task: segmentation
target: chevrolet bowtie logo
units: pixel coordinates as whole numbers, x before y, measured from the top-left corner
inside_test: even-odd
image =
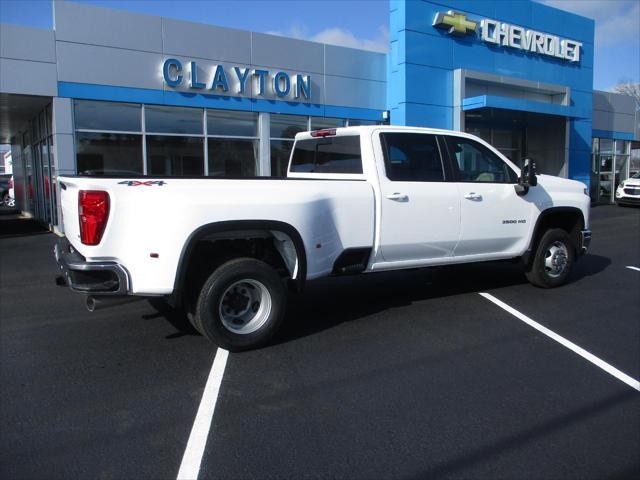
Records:
[[[477,23],[468,19],[464,14],[449,10],[446,14],[441,12],[437,13],[433,25],[434,27],[447,30],[447,33],[454,35],[461,36],[474,33],[476,31]]]

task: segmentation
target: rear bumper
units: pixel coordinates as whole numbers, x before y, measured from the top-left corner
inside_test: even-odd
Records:
[[[87,262],[85,258],[73,248],[66,238],[61,238],[54,247],[54,254],[62,277],[68,286],[76,292],[88,294],[113,295],[127,295],[130,290],[130,279],[128,271],[121,265],[115,262]]]
[[[591,230],[582,230],[581,233],[581,243],[580,254],[584,254],[587,250],[590,244],[592,235]]]

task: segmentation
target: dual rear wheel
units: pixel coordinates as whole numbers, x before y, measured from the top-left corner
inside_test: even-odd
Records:
[[[261,347],[269,341],[278,329],[284,316],[287,294],[284,281],[272,267],[262,261],[251,258],[238,258],[229,261],[217,268],[205,281],[197,300],[193,322],[195,328],[212,341],[221,347],[231,351],[239,351]]]

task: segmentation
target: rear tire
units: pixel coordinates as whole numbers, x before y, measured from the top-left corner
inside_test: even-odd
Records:
[[[541,288],[552,288],[557,287],[565,283],[575,261],[575,246],[567,232],[562,229],[557,228],[548,230],[543,234],[537,246],[534,257],[525,274],[530,283]]]
[[[198,298],[194,320],[197,329],[210,340],[221,347],[234,352],[258,348],[265,345],[277,331],[283,321],[286,305],[286,291],[283,281],[275,270],[264,262],[251,258],[239,258],[227,262],[216,269],[205,282]]]

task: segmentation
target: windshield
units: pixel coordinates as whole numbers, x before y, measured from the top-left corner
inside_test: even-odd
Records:
[[[640,177],[640,171],[637,172],[630,177],[631,178],[635,179],[639,179]]]

